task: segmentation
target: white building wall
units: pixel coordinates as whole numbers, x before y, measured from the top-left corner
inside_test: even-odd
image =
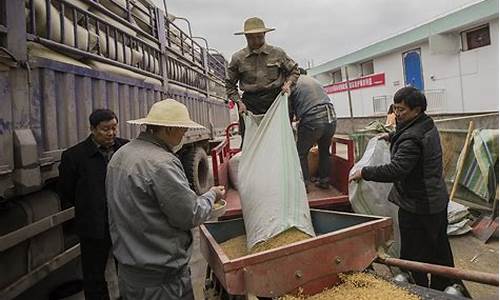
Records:
[[[475,49],[469,51],[461,52],[460,57],[462,68],[462,75],[465,112],[474,112],[498,110],[499,92],[498,88],[499,76],[499,72],[498,68],[499,64],[498,18],[490,23],[490,33],[491,45]]]
[[[374,115],[373,102],[373,97],[386,96],[391,100],[394,93],[404,85],[404,80],[402,56],[404,52],[419,48],[421,52],[422,69],[425,89],[429,103],[429,112],[455,113],[468,112],[494,111],[498,110],[499,92],[498,86],[499,78],[498,68],[499,60],[498,19],[490,21],[490,33],[491,45],[457,53],[438,54],[430,50],[428,41],[415,45],[409,46],[403,49],[373,59],[374,73],[385,73],[385,85],[366,88],[351,91],[353,113],[354,117]],[[329,94],[333,100],[338,117],[349,117],[348,92]],[[437,107],[437,110],[432,110],[432,107]]]

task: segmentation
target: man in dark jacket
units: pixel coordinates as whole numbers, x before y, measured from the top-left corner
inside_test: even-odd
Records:
[[[448,195],[442,172],[442,150],[438,131],[432,119],[425,114],[427,104],[425,96],[413,87],[404,87],[396,92],[394,96],[394,109],[397,121],[396,132],[382,137],[391,141],[391,162],[385,165],[365,167],[349,178],[349,181],[363,179],[368,181],[385,182],[394,182],[393,187],[389,195],[389,200],[399,206],[398,216],[401,238],[401,258],[404,259],[454,267],[454,260],[446,232],[448,223],[447,218]],[[415,282],[419,285],[441,290],[454,283],[449,279],[438,276],[432,275],[430,285],[426,274],[419,272],[411,272]]]
[[[113,111],[105,109],[97,109],[89,117],[91,133],[87,139],[63,152],[59,168],[60,182],[60,193],[63,201],[75,206],[75,220],[76,228],[80,241],[82,268],[84,280],[84,293],[86,299],[109,299],[107,286],[104,275],[107,260],[110,252],[111,244],[108,225],[108,215],[106,202],[105,181],[107,165],[113,153],[129,141],[116,137],[118,119]]]

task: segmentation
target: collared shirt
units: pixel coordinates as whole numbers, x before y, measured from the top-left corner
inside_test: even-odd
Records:
[[[118,262],[122,265],[148,272],[164,274],[176,274],[187,265],[191,254],[192,238],[191,229],[205,222],[209,217],[216,195],[212,190],[198,197],[190,187],[180,160],[172,153],[167,145],[149,133],[143,132],[135,139],[115,153],[108,165],[106,184],[107,198],[109,210],[109,226],[113,247],[113,253]]]
[[[91,139],[97,148],[97,149],[101,155],[105,158],[106,162],[106,163],[110,161],[111,158],[114,153],[114,149],[113,147],[114,143],[109,147],[107,148],[97,142],[94,135],[92,133],[91,135]]]
[[[278,89],[283,85],[286,80],[290,80],[292,85],[296,83],[299,76],[299,72],[297,63],[289,57],[281,48],[272,46],[265,43],[260,49],[251,50],[247,47],[240,50],[232,56],[228,69],[226,81],[226,91],[229,98],[237,102],[240,98],[238,88],[246,93],[256,93]]]

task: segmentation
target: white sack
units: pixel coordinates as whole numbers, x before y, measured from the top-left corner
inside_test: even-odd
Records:
[[[290,228],[295,227],[309,235],[315,236],[311,220],[309,208],[298,155],[289,120],[287,101],[287,96],[280,94],[264,116],[254,116],[249,113],[245,118],[245,137],[239,167],[239,189],[247,239],[247,246],[250,250],[256,243],[265,241]]]
[[[386,183],[361,180],[357,182],[352,182],[349,186],[349,198],[353,210],[357,213],[380,216],[391,217],[393,222],[394,242],[388,253],[395,257],[399,257],[400,247],[400,237],[398,221],[398,206],[388,201],[388,196],[393,184],[391,183]],[[350,176],[358,170],[366,166],[376,166],[390,163],[390,151],[388,143],[375,137],[370,140],[362,157],[353,167],[350,172]]]
[[[238,183],[239,185],[238,177],[238,173],[239,165],[241,157],[241,152],[240,152],[236,154],[229,160],[228,173],[229,171],[229,178],[232,185],[236,190],[239,190]]]

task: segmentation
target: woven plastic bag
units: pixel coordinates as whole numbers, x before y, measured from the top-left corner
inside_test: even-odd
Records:
[[[239,182],[238,186],[239,190],[247,238],[247,246],[249,250],[256,244],[267,240],[290,228],[294,227],[311,236],[315,236],[311,220],[307,197],[301,171],[300,163],[289,119],[287,101],[287,96],[280,94],[276,99],[265,115],[256,116],[249,113],[244,117],[245,125],[245,136],[238,170]]]
[[[395,257],[399,257],[400,247],[400,236],[398,222],[398,207],[393,203],[388,201],[388,196],[393,185],[392,183],[377,182],[361,180],[357,182],[352,182],[349,186],[349,199],[354,212],[362,214],[391,217],[393,222],[394,242],[387,252]],[[362,157],[353,167],[350,172],[351,176],[358,170],[366,166],[373,166],[382,165],[390,163],[390,151],[388,143],[373,136],[369,141]]]

